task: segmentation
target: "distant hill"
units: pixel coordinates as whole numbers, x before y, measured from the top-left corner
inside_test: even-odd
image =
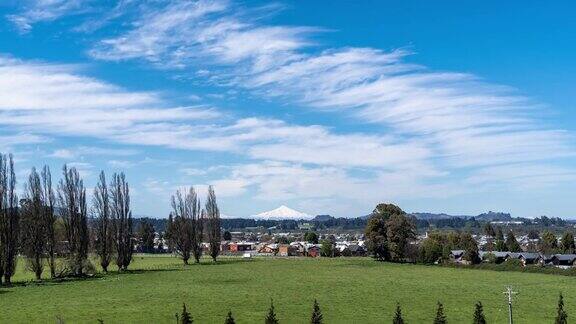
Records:
[[[335,218],[329,215],[317,215],[311,220],[316,221],[322,222],[331,220],[335,219]]]
[[[509,221],[514,219],[509,213],[488,211],[490,212],[480,214],[476,216],[468,215],[452,215],[444,213],[415,212],[409,214],[420,220],[437,220],[457,218],[467,219],[474,218],[480,221]],[[367,219],[372,215],[366,215],[364,216],[360,216],[361,219]]]
[[[513,219],[511,215],[508,213],[498,212],[488,211],[490,212],[479,214],[481,215],[475,216],[476,220],[487,221],[509,221]]]
[[[421,212],[417,212],[415,213],[410,213],[410,214],[418,219],[425,220],[449,219],[454,218],[463,218],[468,219],[466,218],[470,218],[473,216],[463,215],[451,215],[443,213],[431,213]]]

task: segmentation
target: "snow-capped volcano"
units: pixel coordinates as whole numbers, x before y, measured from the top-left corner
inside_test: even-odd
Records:
[[[258,219],[270,219],[279,220],[290,219],[294,220],[303,219],[309,219],[313,217],[308,214],[292,209],[283,205],[275,209],[267,211],[253,216]]]

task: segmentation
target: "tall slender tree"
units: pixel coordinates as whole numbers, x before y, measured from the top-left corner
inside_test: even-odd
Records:
[[[96,243],[95,241],[96,252],[99,257],[101,266],[104,272],[108,272],[108,267],[114,255],[114,230],[111,218],[110,196],[104,171],[101,171],[98,182],[94,190],[92,205],[92,209],[96,220]]]
[[[486,324],[485,316],[484,315],[483,310],[483,306],[481,302],[479,300],[475,305],[475,309],[473,319],[473,324]]]
[[[312,314],[311,317],[311,324],[321,324],[323,321],[323,316],[320,309],[319,305],[316,299],[314,301]]]
[[[273,301],[272,299],[271,302],[268,312],[268,313],[265,319],[265,324],[278,324],[279,322],[276,315],[274,306]]]
[[[58,203],[61,210],[68,242],[68,246],[69,258],[72,274],[76,276],[80,276],[84,275],[84,271],[88,265],[88,255],[89,237],[87,219],[86,190],[78,172],[76,168],[69,168],[64,164],[63,171],[63,179],[60,180],[58,187]]]
[[[438,302],[437,305],[437,309],[435,318],[433,323],[436,324],[445,324],[447,323],[447,319],[444,313],[444,309],[442,303]]]
[[[561,242],[562,253],[572,254],[576,252],[576,247],[574,239],[574,235],[570,232],[566,232],[562,237]]]
[[[557,315],[555,319],[555,324],[566,324],[568,315],[564,309],[564,305],[563,296],[561,293],[559,296],[557,311]]]
[[[172,204],[173,214],[170,215],[168,229],[170,244],[175,248],[175,252],[179,254],[185,264],[188,264],[190,259],[193,247],[192,246],[192,238],[193,234],[192,223],[190,216],[190,211],[192,207],[190,205],[191,200],[188,194],[182,193],[182,190],[177,190],[176,194],[172,196]]]
[[[403,320],[401,308],[399,302],[396,307],[395,314],[393,320],[393,324],[404,324],[404,320]]]
[[[16,193],[16,180],[13,157],[11,154],[7,156],[0,154],[0,251],[0,285],[3,277],[6,285],[11,285],[11,280],[16,268],[18,248],[19,219],[18,200]]]
[[[138,239],[141,247],[141,251],[145,253],[154,253],[154,241],[156,232],[154,226],[149,220],[143,219],[139,223],[137,234]]]
[[[208,230],[208,239],[210,247],[210,255],[215,263],[220,251],[221,233],[221,227],[220,214],[216,199],[216,197],[213,186],[209,186],[208,190],[208,194],[205,206],[207,220]]]
[[[47,227],[45,214],[44,196],[41,177],[33,167],[25,187],[24,197],[21,201],[21,250],[25,257],[27,268],[35,274],[36,280],[40,280],[44,266],[44,260],[47,243]]]
[[[114,240],[116,247],[116,263],[120,271],[126,271],[132,260],[133,249],[132,232],[132,215],[130,207],[130,202],[129,185],[123,172],[119,174],[114,174],[110,190],[111,208],[111,212],[115,234]]]
[[[520,245],[516,239],[514,234],[512,230],[510,230],[507,235],[506,240],[506,246],[509,252],[521,252],[522,250],[520,246]]]
[[[52,179],[50,169],[46,164],[42,171],[42,185],[44,213],[46,229],[46,250],[51,279],[56,277],[56,243],[55,228],[54,228],[56,220],[55,207],[56,200],[52,184]]]
[[[191,187],[188,194],[189,206],[191,207],[190,212],[191,228],[192,236],[191,238],[192,252],[196,263],[199,263],[202,255],[203,249],[202,245],[204,236],[204,226],[205,218],[202,212],[200,200],[197,195],[193,187]]]
[[[230,310],[228,313],[224,324],[234,324],[236,323],[234,317],[233,319],[232,313]]]

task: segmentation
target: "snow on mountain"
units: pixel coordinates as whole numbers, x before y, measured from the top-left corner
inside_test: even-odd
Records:
[[[264,219],[283,220],[290,219],[294,220],[303,219],[311,219],[312,217],[311,215],[292,209],[284,205],[283,205],[275,209],[258,214],[253,216],[257,219]]]

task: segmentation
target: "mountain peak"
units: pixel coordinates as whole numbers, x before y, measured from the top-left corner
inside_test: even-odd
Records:
[[[255,215],[256,218],[267,219],[275,219],[279,220],[288,219],[296,220],[301,219],[310,219],[311,215],[295,210],[284,205],[282,205],[275,209],[268,211]]]

